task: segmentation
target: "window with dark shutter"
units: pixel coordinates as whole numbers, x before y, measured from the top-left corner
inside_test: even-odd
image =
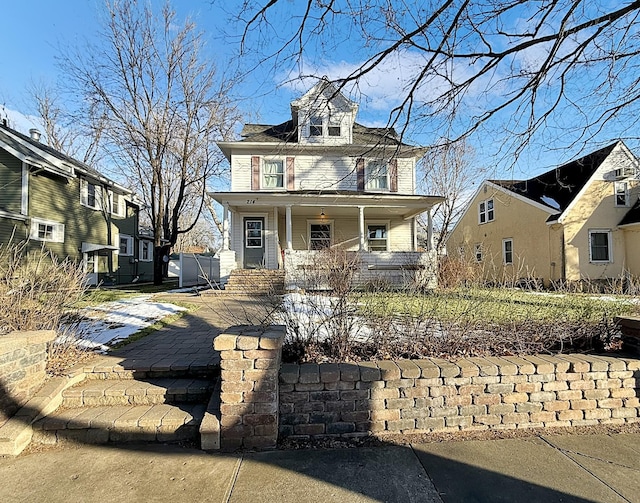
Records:
[[[365,187],[365,163],[363,158],[358,158],[356,162],[357,186],[357,191],[364,191]]]
[[[252,173],[251,184],[251,190],[260,190],[260,156],[251,156],[251,169]]]
[[[287,186],[287,190],[295,190],[295,157],[286,157],[286,164]]]
[[[390,192],[398,192],[398,178],[397,159],[391,159],[389,162],[389,170],[390,186],[389,188]]]

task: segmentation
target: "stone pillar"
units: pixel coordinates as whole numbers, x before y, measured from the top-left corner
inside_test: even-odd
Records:
[[[285,326],[256,327],[252,326],[233,326],[214,339],[214,349],[220,351],[221,365],[220,424],[220,448],[227,451],[242,448],[272,448],[276,446],[279,428],[278,419],[279,410],[278,387],[278,379],[282,348],[285,332]]]

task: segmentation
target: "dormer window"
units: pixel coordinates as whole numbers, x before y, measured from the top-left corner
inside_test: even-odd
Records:
[[[337,137],[341,136],[341,122],[339,118],[334,117],[330,117],[328,127],[328,136],[333,137]]]
[[[310,136],[323,136],[323,117],[316,115],[312,115],[310,119]]]

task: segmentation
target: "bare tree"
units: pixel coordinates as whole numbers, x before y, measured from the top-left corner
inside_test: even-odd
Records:
[[[476,183],[480,182],[485,175],[485,171],[474,163],[474,150],[463,141],[453,143],[446,142],[441,146],[432,148],[420,161],[419,170],[421,177],[420,185],[425,193],[437,194],[445,197],[445,200],[434,208],[433,213],[434,226],[437,231],[435,235],[435,247],[438,251],[442,251],[449,232],[464,210]]]
[[[638,58],[640,51],[640,1],[572,0],[434,0],[414,3],[401,0],[309,0],[293,5],[282,0],[247,0],[238,15],[243,30],[242,49],[245,53],[257,50],[264,68],[272,68],[281,75],[291,71],[292,78],[327,73],[327,68],[315,68],[315,51],[327,54],[348,44],[351,54],[363,54],[362,61],[339,64],[332,77],[343,88],[360,90],[365,93],[391,74],[395,81],[388,94],[396,104],[389,117],[389,123],[405,133],[410,124],[435,137],[458,139],[479,131],[493,139],[490,145],[516,155],[536,134],[545,142],[550,134],[561,138],[565,145],[599,139],[605,142],[603,128],[608,128],[608,134],[619,138],[624,132],[637,138],[640,73]],[[509,140],[504,144],[496,142],[496,133]]]
[[[118,162],[130,185],[139,192],[148,211],[154,236],[154,283],[161,284],[163,267],[170,249],[177,241],[178,237],[194,228],[203,207],[207,180],[213,176],[223,176],[226,166],[223,156],[215,147],[215,140],[227,138],[239,120],[239,115],[229,97],[233,81],[218,74],[214,63],[203,55],[203,36],[189,19],[182,24],[167,3],[158,15],[149,4],[135,1],[113,0],[106,3],[106,18],[100,45],[94,45],[63,57],[63,68],[72,80],[87,106],[98,111],[95,115],[104,118],[105,145]],[[190,221],[183,217],[186,208],[192,209]]]

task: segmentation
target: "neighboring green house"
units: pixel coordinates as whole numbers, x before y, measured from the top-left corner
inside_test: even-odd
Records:
[[[135,200],[131,191],[102,175],[94,169],[40,142],[40,133],[34,129],[30,130],[31,136],[24,135],[2,123],[0,129],[0,243],[3,247],[12,242],[27,241],[30,249],[45,247],[60,258],[69,258],[77,262],[82,262],[91,284],[128,283],[152,278],[153,243],[150,237],[138,235],[140,206]]]

